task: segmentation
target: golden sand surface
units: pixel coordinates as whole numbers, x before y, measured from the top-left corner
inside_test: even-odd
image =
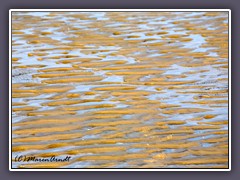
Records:
[[[14,168],[228,168],[228,16],[227,12],[13,12],[12,18],[12,163]],[[14,158],[21,155],[32,156],[40,158],[72,156],[69,162],[16,162]]]

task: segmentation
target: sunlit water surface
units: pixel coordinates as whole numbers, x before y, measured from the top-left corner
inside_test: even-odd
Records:
[[[49,12],[14,12],[12,18],[12,155],[14,168],[228,168],[228,14],[223,12]],[[72,159],[68,162],[14,162],[14,156],[25,155],[46,158],[54,155],[60,159],[70,155]]]

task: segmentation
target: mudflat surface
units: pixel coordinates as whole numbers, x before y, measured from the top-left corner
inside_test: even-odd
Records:
[[[228,12],[14,12],[12,18],[12,146],[13,168],[228,168]],[[67,162],[14,162],[15,155],[35,156],[39,158],[71,156],[71,160]]]

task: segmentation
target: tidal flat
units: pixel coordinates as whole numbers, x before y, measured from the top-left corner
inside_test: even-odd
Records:
[[[228,41],[228,12],[12,12],[12,148],[12,168],[19,168],[228,168],[229,156],[228,81],[229,62]],[[19,155],[34,156],[38,158],[62,157],[71,156],[70,161],[62,162],[16,162],[14,158]]]

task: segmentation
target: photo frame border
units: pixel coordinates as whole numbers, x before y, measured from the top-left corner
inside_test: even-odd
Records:
[[[231,45],[231,9],[10,9],[9,12],[9,171],[231,171],[231,112],[231,91],[232,93],[231,86]],[[12,16],[12,12],[64,12],[62,11],[71,12],[151,12],[209,12],[228,12],[228,42],[228,83],[229,90],[228,91],[228,132],[229,144],[228,151],[229,149],[228,158],[228,168],[169,168],[23,168],[25,169],[17,168],[12,168],[12,85],[12,77],[11,73],[12,69],[12,22],[11,18]]]

